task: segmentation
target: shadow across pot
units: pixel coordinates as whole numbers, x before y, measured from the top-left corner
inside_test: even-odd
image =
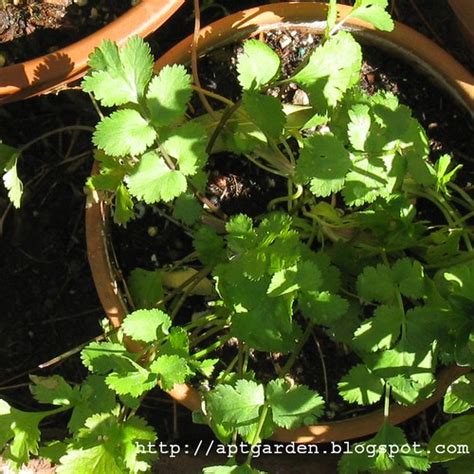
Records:
[[[474,81],[472,75],[443,50],[431,41],[407,26],[397,23],[394,31],[389,33],[381,32],[361,21],[353,19],[346,21],[345,28],[354,33],[361,41],[387,51],[406,60],[422,70],[445,89],[470,112],[474,115]],[[324,31],[327,5],[316,3],[286,3],[268,5],[238,12],[213,23],[200,31],[198,47],[199,54],[245,38],[261,31],[282,28],[300,29],[319,34]],[[122,290],[123,278],[110,246],[109,229],[109,211],[106,203],[99,194],[93,193],[88,198],[86,206],[86,233],[89,260],[95,284],[102,304],[113,326],[118,328],[128,312],[126,299]],[[368,414],[345,420],[303,427],[295,430],[278,429],[271,439],[285,442],[308,443],[319,443],[355,439],[377,432],[384,421],[381,409]],[[439,373],[436,389],[430,398],[409,406],[392,404],[389,419],[392,424],[398,424],[418,414],[441,399],[449,385],[461,375],[470,370],[453,366]],[[190,36],[171,49],[155,63],[155,72],[167,65],[179,63],[185,64],[190,62],[192,37]],[[185,384],[178,384],[167,393],[178,402],[191,410],[198,410],[201,406],[201,396],[197,390]],[[339,17],[345,17],[351,8],[339,4]]]
[[[82,77],[87,69],[88,56],[105,38],[123,44],[130,36],[135,35],[145,37],[156,30],[177,11],[179,7],[183,5],[185,0],[141,0],[138,4],[130,9],[118,18],[101,29],[81,40],[57,51],[25,62],[16,64],[0,69],[0,104],[4,104],[36,95],[58,90],[65,87],[70,83]]]

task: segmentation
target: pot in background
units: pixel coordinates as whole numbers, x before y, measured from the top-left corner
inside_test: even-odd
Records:
[[[422,70],[451,94],[453,98],[474,114],[474,81],[472,75],[467,71],[447,53],[427,38],[405,25],[397,23],[393,32],[380,32],[360,20],[348,20],[344,27],[354,33],[361,41],[376,46],[404,59]],[[198,50],[201,54],[211,49],[220,47],[233,41],[241,40],[261,31],[286,27],[293,29],[311,29],[315,34],[324,32],[327,5],[318,3],[284,3],[263,6],[239,12],[212,23],[200,32]],[[88,197],[86,207],[86,234],[89,260],[94,280],[102,305],[113,326],[118,327],[128,312],[122,276],[113,252],[109,235],[109,213],[107,203],[95,193]],[[380,409],[369,414],[345,420],[303,427],[295,430],[277,429],[272,439],[280,441],[302,443],[317,443],[355,439],[378,432],[383,420],[383,414]],[[452,367],[445,370],[439,374],[436,390],[430,398],[410,406],[391,405],[389,420],[392,424],[398,424],[416,415],[441,399],[449,385],[461,375],[467,372],[466,368]],[[154,64],[156,73],[168,64],[190,63],[192,35],[171,49]],[[201,408],[201,397],[197,390],[185,384],[179,384],[167,393],[179,403],[193,411]],[[343,18],[351,8],[339,4],[339,15]]]
[[[466,40],[468,45],[471,50],[471,56],[474,56],[474,2],[471,0],[448,0],[450,5],[456,16]]]
[[[128,38],[133,35],[145,37],[155,31],[167,20],[184,4],[185,0],[141,0],[137,5],[131,8],[118,18],[109,24],[85,38],[55,52],[30,60],[0,69],[0,105],[37,95],[58,90],[65,87],[70,83],[81,78],[87,70],[88,55],[106,38],[121,44],[125,43]]]

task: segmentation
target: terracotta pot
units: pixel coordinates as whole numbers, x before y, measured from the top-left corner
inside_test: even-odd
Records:
[[[363,40],[407,59],[421,68],[436,80],[470,111],[474,112],[474,88],[472,76],[450,56],[431,41],[404,25],[397,24],[394,33],[379,32],[359,21],[349,21],[346,26]],[[199,47],[200,52],[249,36],[260,30],[282,27],[284,23],[291,23],[291,28],[312,28],[316,34],[324,30],[327,5],[314,3],[284,3],[264,6],[236,13],[214,23],[203,29],[200,34]],[[86,229],[89,260],[96,287],[103,306],[113,325],[117,328],[127,313],[127,303],[121,288],[123,279],[111,249],[108,228],[108,206],[96,193],[88,197],[86,208]],[[273,435],[274,440],[304,443],[314,443],[352,439],[375,433],[380,428],[383,418],[382,411],[376,411],[367,415],[346,420],[305,427],[293,431],[279,430]],[[396,425],[413,416],[440,400],[450,383],[468,370],[455,366],[440,373],[435,393],[428,399],[408,407],[394,404],[390,410],[390,421]],[[169,63],[189,63],[192,38],[188,37],[155,62],[156,72]],[[179,403],[192,410],[200,409],[201,397],[195,389],[183,384],[168,392]],[[340,15],[344,16],[349,11],[347,6],[339,6]]]
[[[471,49],[471,55],[474,55],[474,2],[471,0],[448,0],[450,5],[456,16],[461,26],[462,31],[465,37],[467,42]]]
[[[56,90],[64,87],[69,83],[82,77],[87,69],[88,54],[106,38],[122,44],[132,35],[147,36],[158,28],[175,13],[185,0],[141,0],[140,2],[111,23],[87,37],[71,45],[50,54],[21,63],[12,65],[4,68],[0,68],[0,105],[13,101]]]

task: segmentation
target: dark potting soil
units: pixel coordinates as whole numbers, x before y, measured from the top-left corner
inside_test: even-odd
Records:
[[[0,332],[3,342],[0,348],[0,396],[20,409],[31,410],[39,408],[32,398],[27,386],[29,372],[44,376],[59,372],[71,383],[81,382],[86,372],[79,359],[73,357],[42,370],[37,370],[38,366],[99,334],[101,329],[98,323],[103,316],[103,310],[97,297],[88,265],[85,245],[83,212],[84,206],[83,188],[85,178],[90,172],[91,164],[90,133],[68,131],[40,141],[27,150],[19,162],[19,173],[25,184],[21,210],[12,209],[4,190],[0,193],[0,281],[1,307]],[[60,102],[52,96],[11,104],[0,109],[0,136],[7,142],[14,145],[25,144],[44,133],[68,125],[94,123],[96,119],[92,110],[86,104],[87,98],[76,92],[63,94]],[[48,430],[66,423],[50,424]]]
[[[71,0],[23,0],[19,5],[7,4],[0,12],[0,60],[6,65],[22,62],[57,50],[81,39],[96,31],[114,20],[131,7],[131,0],[79,0],[75,2]]]

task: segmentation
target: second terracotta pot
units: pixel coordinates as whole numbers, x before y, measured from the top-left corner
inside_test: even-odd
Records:
[[[109,39],[122,45],[132,34],[144,37],[155,31],[183,5],[185,0],[141,0],[140,2],[111,23],[85,38],[55,52],[24,62],[5,67],[0,69],[0,105],[36,95],[60,89],[83,76],[87,69],[88,55],[105,39]]]
[[[408,27],[398,23],[392,33],[378,32],[361,21],[353,20],[346,22],[346,27],[362,41],[383,49],[423,70],[472,113],[474,113],[474,82],[471,74],[434,43]],[[200,53],[250,36],[259,31],[281,28],[302,29],[317,34],[324,32],[327,5],[314,3],[284,3],[264,6],[236,13],[214,23],[203,29],[200,34],[198,48]],[[96,287],[103,306],[113,325],[117,328],[129,310],[122,291],[123,279],[110,247],[108,208],[99,195],[95,194],[88,197],[86,209],[86,229],[89,260]],[[346,420],[304,427],[296,430],[278,430],[272,439],[282,441],[304,443],[314,443],[354,439],[377,432],[383,422],[383,412],[376,411],[367,415]],[[408,407],[394,404],[390,410],[390,423],[397,424],[416,415],[442,398],[448,386],[467,370],[456,367],[444,371],[439,376],[436,390],[430,398]],[[192,37],[188,37],[159,59],[154,67],[157,72],[167,64],[190,63]],[[177,401],[191,410],[198,410],[202,404],[200,394],[188,385],[177,385],[168,393]],[[338,13],[342,17],[348,13],[349,7],[341,5]]]

